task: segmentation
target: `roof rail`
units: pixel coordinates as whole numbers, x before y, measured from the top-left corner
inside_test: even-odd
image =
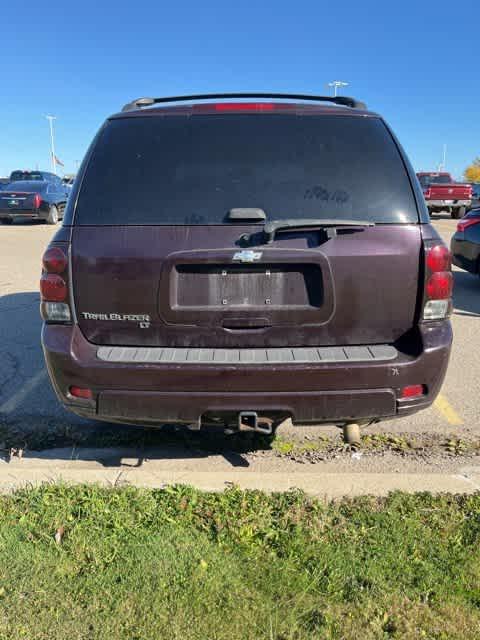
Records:
[[[335,104],[352,108],[366,109],[366,104],[351,97],[341,96],[322,96],[301,94],[279,93],[262,93],[249,92],[245,93],[222,93],[198,94],[169,97],[145,97],[139,98],[127,104],[122,108],[122,112],[126,112],[138,109],[144,107],[149,107],[155,104],[192,101],[193,100],[225,99],[230,98],[241,99],[245,98],[276,99],[290,99],[317,102],[330,102]]]

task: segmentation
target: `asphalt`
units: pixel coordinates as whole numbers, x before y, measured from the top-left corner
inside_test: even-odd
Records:
[[[0,226],[0,423],[17,433],[23,430],[30,432],[37,430],[50,434],[65,433],[70,429],[85,429],[101,440],[104,426],[84,421],[64,411],[58,403],[51,389],[44,367],[40,344],[40,329],[38,284],[42,252],[56,229],[45,225],[31,224],[17,224],[12,226]],[[455,268],[454,312],[452,319],[454,331],[454,345],[448,373],[440,396],[434,407],[409,418],[384,423],[375,427],[374,431],[382,433],[435,434],[467,438],[480,437],[480,279]],[[226,469],[217,470],[218,481],[213,482],[207,474],[216,472],[207,470],[197,471],[193,468],[179,476],[183,481],[218,488],[223,486]],[[272,489],[286,486],[277,463],[272,473],[267,468],[242,473],[259,473],[259,486],[265,487],[260,476],[271,473],[272,477],[268,484]],[[457,223],[445,216],[433,221],[436,227],[448,243]],[[375,463],[372,459],[370,478],[363,486],[383,491],[380,487],[389,486],[384,472],[382,482],[375,478]],[[45,469],[37,471],[33,459],[24,458],[20,473],[26,474],[28,463],[32,473],[44,477]],[[473,481],[455,479],[452,491],[476,487],[477,477]],[[3,477],[6,468],[14,470],[11,463],[0,466],[0,487],[6,486]],[[309,427],[308,433],[315,435],[331,432],[323,427]],[[81,473],[102,475],[99,470],[76,469]],[[399,474],[392,474],[392,487],[399,485]],[[108,470],[113,473],[122,471],[122,462]],[[321,464],[315,471],[317,485],[322,471]],[[166,477],[174,478],[176,472],[170,468]],[[51,460],[53,478],[58,465]],[[287,432],[298,433],[298,428],[286,427]],[[338,486],[345,486],[345,479],[338,478]],[[460,474],[449,472],[445,475],[451,478]],[[230,473],[243,474],[234,468]],[[238,478],[231,475],[231,481],[236,482]],[[444,486],[440,480],[440,471],[438,477],[439,486]],[[134,472],[141,475],[140,467]],[[338,490],[332,488],[332,496]],[[328,475],[335,475],[334,469]],[[159,483],[164,481],[157,477]]]

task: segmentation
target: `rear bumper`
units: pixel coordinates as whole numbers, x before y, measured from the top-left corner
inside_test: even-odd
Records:
[[[460,200],[444,199],[442,200],[427,200],[426,203],[428,207],[467,207],[467,208],[471,206],[471,200]]]
[[[9,219],[13,220],[18,219],[45,219],[46,214],[39,210],[18,210],[4,209],[0,209],[0,220],[5,219]]]
[[[452,339],[451,324],[447,321],[423,326],[420,330],[423,349],[416,357],[400,353],[396,359],[384,362],[309,363],[235,364],[209,364],[190,362],[174,363],[123,363],[103,361],[97,358],[97,346],[88,342],[77,326],[43,325],[42,342],[49,375],[59,399],[68,409],[82,416],[109,421],[155,424],[169,422],[198,423],[203,415],[250,410],[264,415],[273,414],[288,416],[298,423],[339,423],[358,420],[384,419],[410,414],[430,406],[439,392],[447,369]],[[413,400],[400,400],[401,388],[414,384],[425,384],[428,394]],[[94,391],[94,401],[74,399],[68,392],[70,386],[88,387]]]

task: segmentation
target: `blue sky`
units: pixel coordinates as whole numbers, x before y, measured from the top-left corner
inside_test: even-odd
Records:
[[[51,1],[45,2],[6,3],[0,14],[2,27],[0,125],[0,176],[16,168],[50,168],[48,123],[43,115],[51,112],[58,117],[55,123],[57,156],[64,161],[67,173],[73,171],[103,119],[134,97],[213,91],[281,91],[326,93],[326,83],[337,78],[351,83],[344,93],[365,100],[371,108],[383,114],[397,134],[417,170],[435,168],[441,160],[443,143],[447,144],[447,168],[459,177],[472,158],[480,154],[480,0],[465,0],[458,4],[429,0],[405,0],[398,2],[370,0],[340,2],[317,0],[263,2],[235,1],[128,2],[101,0],[76,3]]]

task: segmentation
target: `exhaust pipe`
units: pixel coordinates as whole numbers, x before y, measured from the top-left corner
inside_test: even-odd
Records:
[[[253,431],[267,435],[271,435],[273,431],[273,422],[270,418],[264,417],[259,417],[255,411],[243,411],[239,413],[238,422],[238,427],[240,431]]]

